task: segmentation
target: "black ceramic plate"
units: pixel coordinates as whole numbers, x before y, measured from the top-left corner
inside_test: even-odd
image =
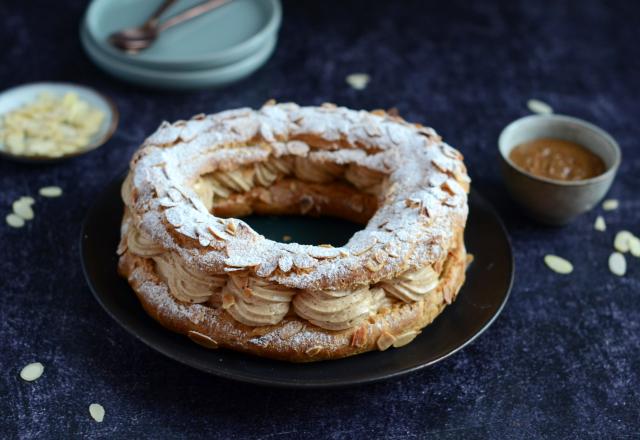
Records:
[[[466,245],[475,258],[467,273],[467,280],[454,304],[450,306],[410,344],[400,349],[390,349],[384,352],[371,352],[344,359],[307,364],[295,364],[261,358],[225,350],[209,350],[193,343],[185,337],[164,329],[144,312],[126,281],[118,276],[116,251],[123,208],[119,191],[121,180],[109,186],[87,213],[81,237],[81,249],[84,273],[95,297],[111,317],[129,332],[151,347],[171,358],[201,370],[221,377],[260,384],[295,387],[325,387],[366,383],[397,376],[429,366],[451,355],[471,342],[487,328],[499,314],[508,298],[512,282],[514,267],[510,242],[501,221],[488,203],[474,191],[470,197],[470,215],[465,236]],[[258,231],[271,239],[282,240],[284,235],[289,235],[298,242],[343,244],[359,228],[352,223],[331,219],[251,217],[246,220]]]

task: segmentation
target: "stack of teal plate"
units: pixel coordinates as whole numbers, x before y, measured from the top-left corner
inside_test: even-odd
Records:
[[[79,33],[83,46],[90,58],[101,68],[117,78],[144,86],[167,89],[193,89],[221,86],[246,77],[264,64],[275,49],[282,14],[279,0],[231,0],[228,4],[164,31],[150,47],[136,54],[129,54],[111,46],[108,40],[109,35],[124,28],[139,26],[146,21],[161,4],[163,0],[93,0],[87,10]],[[198,4],[204,0],[179,0],[162,15],[161,21]]]

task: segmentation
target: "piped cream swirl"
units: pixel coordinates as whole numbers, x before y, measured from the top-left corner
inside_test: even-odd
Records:
[[[335,180],[335,178],[342,174],[343,170],[342,166],[332,162],[321,162],[309,160],[308,158],[296,157],[294,164],[294,173],[299,179],[316,183],[326,183]]]
[[[132,173],[128,173],[121,187],[121,192],[120,192],[122,200],[124,201],[125,205],[129,206],[133,204],[132,189]]]
[[[196,193],[207,209],[207,210],[211,210],[214,204],[214,197],[216,193],[214,190],[214,183],[210,179],[204,178],[199,178],[195,183],[193,188]]]
[[[381,282],[379,286],[389,294],[401,300],[406,303],[410,303],[420,301],[427,294],[437,287],[439,282],[439,276],[430,265],[422,268],[405,272],[393,279]]]
[[[216,173],[215,178],[224,186],[235,192],[246,192],[252,189],[254,185],[254,171],[250,168],[239,168],[239,169],[223,172]]]
[[[380,194],[386,176],[381,173],[356,164],[351,164],[347,169],[344,176],[346,180],[352,184],[357,188],[369,194]]]
[[[215,197],[226,198],[235,192],[240,193],[247,192],[257,185],[268,187],[275,182],[280,175],[289,175],[292,171],[292,158],[280,158],[272,157],[268,161],[262,162],[257,162],[251,166],[242,167],[231,171],[218,171],[201,176],[194,184],[194,189],[209,210],[213,206]]]
[[[164,248],[143,233],[131,223],[129,226],[127,233],[127,247],[132,253],[142,257],[151,257],[159,255],[165,252]]]
[[[370,290],[368,286],[364,286],[352,291],[344,290],[331,291],[327,290],[310,290],[304,291],[296,296],[293,301],[294,309],[297,315],[320,327],[330,330],[343,330],[354,326],[361,320],[377,312],[380,305],[378,301],[383,301],[378,290]]]
[[[219,291],[224,285],[226,281],[226,276],[213,275],[197,271],[184,265],[179,261],[179,257],[175,257],[168,253],[154,257],[158,273],[167,282],[171,294],[179,300],[192,303],[202,303],[208,301],[212,295]]]
[[[216,172],[201,176],[194,185],[194,189],[203,200],[206,206],[210,204],[213,205],[215,197],[227,198],[231,195],[232,191],[225,186],[217,177],[219,174],[223,174],[223,172]]]
[[[270,186],[280,175],[287,175],[291,173],[291,160],[284,158],[277,158],[273,157],[268,160],[269,161],[256,163],[254,167],[255,173],[255,180],[256,184],[266,187]]]
[[[274,284],[254,277],[231,275],[222,291],[222,307],[236,320],[246,325],[253,326],[271,325],[279,323],[288,312],[292,298],[297,290]]]

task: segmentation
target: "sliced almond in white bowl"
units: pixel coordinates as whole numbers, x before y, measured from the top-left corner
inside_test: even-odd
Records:
[[[77,84],[49,82],[40,82],[21,85],[2,91],[0,97],[0,155],[13,160],[24,162],[39,163],[58,160],[83,154],[101,146],[113,135],[118,122],[118,112],[114,104],[109,98],[90,88]]]

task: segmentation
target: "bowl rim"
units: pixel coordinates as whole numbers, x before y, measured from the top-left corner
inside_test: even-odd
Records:
[[[45,87],[52,86],[59,86],[67,88],[70,90],[77,89],[83,89],[92,93],[104,101],[108,108],[111,116],[111,121],[103,136],[89,143],[80,150],[55,157],[43,155],[21,155],[10,153],[3,148],[0,148],[0,156],[12,160],[25,163],[48,163],[61,161],[86,154],[97,149],[107,143],[111,138],[115,132],[119,123],[120,115],[114,100],[110,97],[92,87],[76,83],[60,81],[37,81],[17,85],[0,91],[0,100],[4,94],[23,88],[37,86]]]
[[[571,116],[560,114],[534,114],[518,118],[512,121],[503,128],[498,138],[498,151],[503,160],[512,168],[518,172],[534,180],[548,184],[565,187],[586,186],[613,179],[622,160],[622,154],[618,143],[610,134],[596,125],[582,119]],[[508,130],[512,129],[515,124],[535,119],[560,121],[565,124],[573,124],[590,131],[604,139],[612,148],[613,152],[613,163],[602,173],[598,175],[587,179],[564,181],[536,175],[529,172],[516,165],[503,150],[502,146],[505,142],[505,138]]]

